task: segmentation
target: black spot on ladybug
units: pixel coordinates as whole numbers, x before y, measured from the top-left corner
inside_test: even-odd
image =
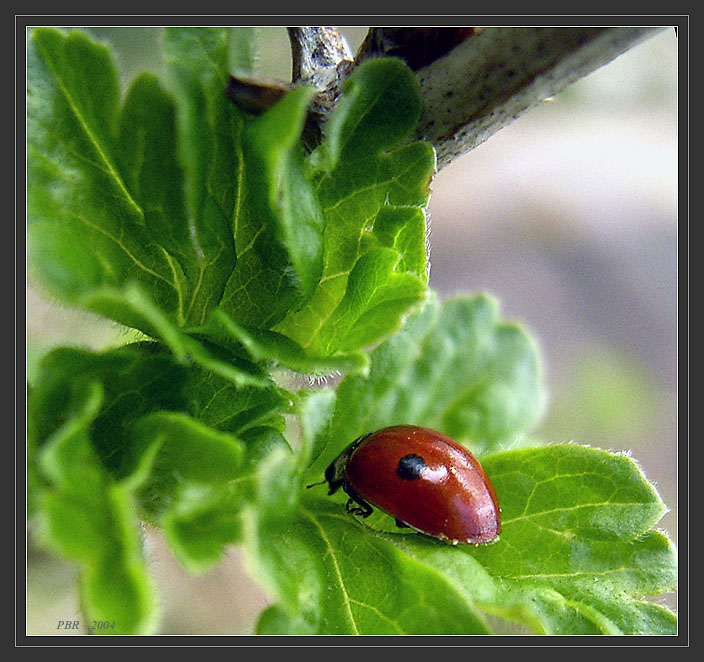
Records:
[[[396,473],[400,477],[406,480],[413,480],[419,478],[426,467],[427,466],[423,458],[415,454],[410,454],[401,458],[399,461]]]

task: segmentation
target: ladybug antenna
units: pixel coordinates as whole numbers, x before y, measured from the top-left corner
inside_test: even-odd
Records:
[[[307,485],[306,488],[308,489],[312,487],[326,483],[326,479],[322,480],[322,481]]]

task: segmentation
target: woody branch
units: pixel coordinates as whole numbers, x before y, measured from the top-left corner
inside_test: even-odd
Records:
[[[633,46],[664,28],[637,27],[536,27],[444,28],[372,28],[353,62],[344,40],[334,28],[288,28],[292,44],[294,82],[313,83],[319,90],[323,103],[316,108],[322,123],[327,108],[331,107],[342,83],[354,66],[367,57],[390,55],[402,56],[416,72],[423,100],[423,111],[417,129],[417,137],[430,141],[436,149],[439,169],[480,144],[527,110],[613,59]]]

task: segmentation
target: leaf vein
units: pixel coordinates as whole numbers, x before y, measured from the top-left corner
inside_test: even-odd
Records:
[[[341,591],[349,620],[355,634],[360,634],[351,607],[351,599],[346,589],[338,561],[333,547],[323,528],[311,512],[304,508],[300,508],[304,515],[312,522],[319,532],[320,536],[326,545],[332,561],[334,569]]]

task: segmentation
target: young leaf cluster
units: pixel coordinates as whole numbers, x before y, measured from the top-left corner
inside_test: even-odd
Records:
[[[666,537],[652,529],[665,510],[657,493],[630,458],[574,445],[526,447],[526,435],[543,410],[538,352],[523,328],[500,320],[496,303],[484,294],[440,303],[427,287],[426,208],[435,161],[432,146],[409,139],[420,114],[420,98],[412,73],[399,59],[370,60],[354,71],[315,151],[305,152],[300,139],[313,91],[297,87],[261,116],[248,115],[224,95],[232,67],[252,69],[253,31],[245,28],[168,28],[163,31],[164,80],[144,72],[123,93],[111,51],[81,31],[33,29],[27,41],[28,251],[32,276],[56,299],[141,331],[144,340],[99,353],[61,347],[45,356],[28,393],[28,470],[30,526],[36,528],[44,545],[81,568],[81,606],[86,619],[115,622],[111,633],[157,632],[159,607],[140,545],[144,525],[161,531],[174,555],[192,573],[212,568],[231,544],[243,545],[256,578],[270,591],[271,603],[256,626],[259,633],[369,634],[491,633],[491,617],[507,619],[538,633],[673,633],[674,614],[643,597],[675,589],[675,553]],[[498,542],[481,547],[453,547],[395,527],[380,512],[362,523],[347,514],[340,500],[305,488],[349,442],[364,432],[399,422],[422,425],[450,434],[480,455],[502,505],[503,530]],[[346,372],[336,389],[284,389],[281,374],[323,375]]]

